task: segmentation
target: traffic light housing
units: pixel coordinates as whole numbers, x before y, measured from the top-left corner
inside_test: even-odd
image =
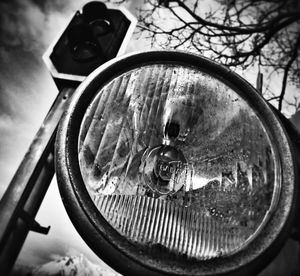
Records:
[[[84,80],[86,76],[90,74],[95,69],[107,61],[123,53],[136,25],[136,19],[125,8],[113,9],[108,9],[104,3],[97,1],[93,1],[84,5],[81,10],[76,11],[69,23],[57,40],[49,47],[44,56],[44,60],[50,71],[59,89],[65,86],[73,83],[76,85]]]

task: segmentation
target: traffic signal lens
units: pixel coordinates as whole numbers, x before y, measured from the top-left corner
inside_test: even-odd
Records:
[[[70,27],[68,31],[68,45],[72,54],[73,59],[80,62],[85,62],[90,61],[96,58],[101,54],[101,50],[99,45],[95,39],[93,38],[93,34],[91,30],[84,24],[80,23]]]

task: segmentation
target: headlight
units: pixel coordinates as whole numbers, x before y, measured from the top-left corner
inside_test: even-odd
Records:
[[[163,273],[186,275],[200,275],[230,273],[243,270],[251,273],[259,268],[258,260],[269,259],[274,247],[281,244],[293,213],[295,193],[295,176],[292,152],[285,132],[276,116],[262,98],[249,84],[226,68],[201,57],[179,52],[150,52],[137,54],[114,60],[92,73],[78,89],[60,127],[57,142],[57,169],[59,186],[68,212],[79,232],[93,249],[114,268],[125,274],[142,273],[152,274]]]

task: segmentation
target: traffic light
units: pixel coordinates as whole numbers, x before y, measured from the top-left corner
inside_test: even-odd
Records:
[[[122,8],[118,9],[108,9],[104,3],[96,1],[92,1],[84,5],[81,10],[77,11],[59,38],[49,47],[44,56],[44,60],[50,70],[55,81],[59,89],[65,86],[66,80],[69,84],[75,82],[77,86],[79,81],[80,82],[95,69],[107,61],[123,53],[126,46],[136,24],[136,19],[127,10]]]

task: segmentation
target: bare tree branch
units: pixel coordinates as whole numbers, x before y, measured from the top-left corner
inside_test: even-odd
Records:
[[[174,1],[177,2],[179,6],[186,10],[189,14],[196,19],[198,23],[203,25],[208,26],[214,27],[221,30],[233,31],[235,35],[236,34],[245,34],[263,32],[267,30],[275,25],[279,24],[280,21],[286,18],[290,18],[293,22],[298,20],[300,16],[300,11],[292,12],[281,14],[269,21],[264,23],[260,26],[257,25],[256,24],[254,28],[253,25],[246,25],[242,27],[238,27],[222,25],[220,24],[208,21],[199,16],[186,6],[182,1],[178,0]]]
[[[214,0],[210,7],[203,7],[202,2],[195,0],[170,0],[166,6],[160,6],[157,0],[145,0],[144,8],[140,10],[140,32],[150,37],[153,44],[165,48],[184,49],[200,53],[231,68],[237,67],[244,69],[259,63],[261,70],[267,71],[272,70],[278,74],[283,74],[281,90],[273,93],[267,84],[264,89],[270,101],[278,100],[278,107],[281,111],[285,98],[287,83],[290,81],[300,86],[300,70],[299,43],[300,17],[300,2],[296,0],[279,0],[275,1],[263,0]]]
[[[279,97],[278,110],[281,111],[282,107],[282,102],[285,94],[287,82],[288,74],[291,67],[297,56],[298,51],[300,46],[300,35],[299,33],[296,44],[294,46],[294,50],[293,48],[292,54],[284,70],[283,80],[282,83],[282,87],[281,92]]]

